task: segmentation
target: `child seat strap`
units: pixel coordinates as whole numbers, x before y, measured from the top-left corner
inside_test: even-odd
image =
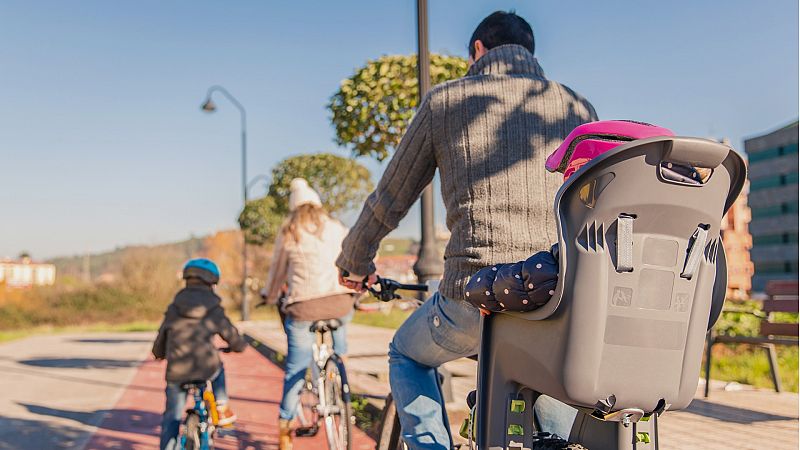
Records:
[[[617,223],[616,249],[617,253],[616,264],[616,272],[633,272],[633,226],[634,216],[623,213],[618,216]]]
[[[689,247],[687,251],[687,256],[683,270],[680,275],[681,278],[692,279],[698,268],[704,250],[708,235],[709,225],[703,224],[699,224],[689,241]]]

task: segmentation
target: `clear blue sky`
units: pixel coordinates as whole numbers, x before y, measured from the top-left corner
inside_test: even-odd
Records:
[[[250,175],[268,172],[273,164],[291,154],[322,151],[347,152],[336,147],[324,105],[340,81],[367,60],[385,54],[409,54],[416,50],[414,1],[126,1],[49,1],[19,0],[0,3],[0,256],[13,256],[25,249],[40,257],[98,251],[121,245],[164,242],[233,227],[241,203],[237,112],[221,98],[217,114],[204,114],[198,109],[209,85],[225,85],[249,110]],[[742,138],[792,121],[798,114],[798,4],[796,0],[703,2],[693,1],[615,1],[603,2],[430,0],[431,50],[464,56],[468,37],[479,21],[493,10],[513,8],[533,24],[539,58],[547,75],[574,88],[593,102],[601,118],[632,118],[667,126],[684,135],[728,137],[739,147]],[[414,235],[417,221],[416,207],[399,230],[400,235]],[[382,167],[372,164],[377,176]]]

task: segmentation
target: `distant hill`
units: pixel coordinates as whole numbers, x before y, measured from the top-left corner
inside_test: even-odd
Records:
[[[193,237],[186,240],[177,242],[148,246],[143,245],[119,247],[111,251],[86,255],[78,255],[54,258],[47,261],[55,265],[59,277],[68,276],[79,278],[85,277],[88,269],[90,278],[93,279],[105,273],[117,272],[122,265],[122,261],[127,252],[134,250],[146,249],[155,251],[182,255],[187,259],[203,250],[206,237]]]
[[[212,256],[207,254],[214,238],[219,236],[238,232],[234,230],[220,232],[210,236],[194,237],[181,241],[150,246],[142,245],[119,247],[111,251],[84,255],[77,255],[53,258],[46,261],[55,264],[58,278],[69,277],[73,278],[95,280],[102,276],[119,273],[126,256],[133,252],[144,252],[155,255],[169,255],[170,260],[185,260],[198,255]],[[419,242],[409,238],[396,238],[390,237],[383,240],[378,253],[379,257],[392,257],[404,255],[417,255]],[[251,267],[257,268],[255,274],[260,275],[268,265],[271,252],[263,255],[252,255]],[[440,245],[442,251],[446,241],[441,241]],[[240,263],[231,261],[230,265],[235,266]],[[228,249],[236,254],[238,250]]]

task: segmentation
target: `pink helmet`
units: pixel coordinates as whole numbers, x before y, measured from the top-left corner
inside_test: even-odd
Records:
[[[641,122],[622,120],[611,120],[586,123],[575,128],[558,148],[547,158],[545,166],[549,172],[563,172],[565,180],[586,163],[597,156],[627,142],[657,136],[674,136],[672,130]]]

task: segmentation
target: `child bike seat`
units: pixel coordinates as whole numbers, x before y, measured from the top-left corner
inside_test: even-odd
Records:
[[[542,307],[530,312],[500,312],[484,319],[479,375],[482,405],[504,404],[506,398],[524,386],[576,407],[591,410],[599,406],[608,413],[628,408],[640,409],[648,413],[662,408],[681,409],[690,403],[696,390],[706,332],[718,315],[725,292],[725,264],[720,235],[721,218],[738,196],[746,179],[745,161],[729,146],[709,140],[686,137],[659,136],[627,142],[586,162],[565,183],[556,195],[555,210],[559,236],[559,276],[553,297]],[[699,168],[707,174],[701,182],[684,182],[665,171],[675,166]]]

